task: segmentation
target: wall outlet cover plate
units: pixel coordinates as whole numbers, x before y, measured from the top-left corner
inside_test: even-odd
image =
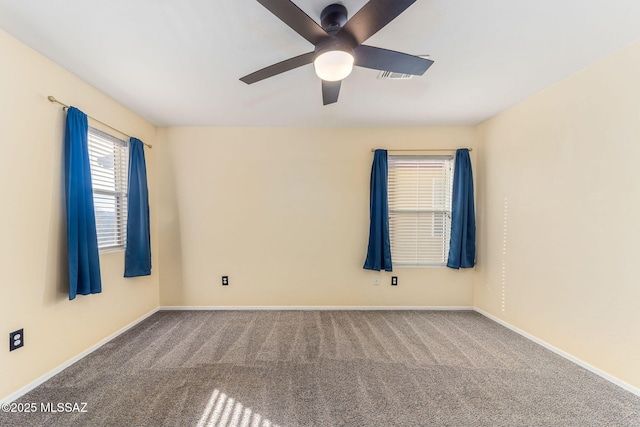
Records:
[[[16,350],[24,345],[24,333],[23,329],[22,329],[9,333],[10,345],[10,351]]]

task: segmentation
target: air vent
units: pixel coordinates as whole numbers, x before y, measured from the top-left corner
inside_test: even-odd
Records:
[[[417,76],[409,74],[397,73],[389,71],[380,71],[376,79],[393,80],[405,80],[412,79]],[[430,55],[416,55],[421,58],[430,59]]]
[[[415,76],[408,74],[397,73],[388,71],[381,71],[378,75],[378,79],[400,80],[411,79]]]

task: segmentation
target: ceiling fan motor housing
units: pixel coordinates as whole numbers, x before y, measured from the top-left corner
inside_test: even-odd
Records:
[[[343,5],[339,4],[331,4],[323,9],[320,16],[321,20],[321,25],[324,30],[330,34],[337,32],[347,21],[347,9]]]
[[[338,50],[346,52],[353,56],[354,54],[353,49],[358,45],[348,34],[341,32],[337,37],[337,34],[348,19],[347,10],[342,4],[331,4],[323,9],[320,16],[322,28],[331,36],[315,45],[315,58],[326,52]]]

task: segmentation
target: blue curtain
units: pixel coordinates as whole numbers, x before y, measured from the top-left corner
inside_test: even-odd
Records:
[[[468,149],[458,149],[456,153],[453,187],[451,233],[450,246],[447,265],[448,267],[457,269],[462,268],[472,268],[475,264],[475,239],[476,235],[473,180],[472,168]]]
[[[151,275],[151,254],[149,208],[146,167],[143,142],[135,138],[130,138],[129,147],[128,200],[127,237],[125,256],[125,265],[124,278]]]
[[[392,261],[389,228],[387,177],[388,173],[387,164],[387,150],[375,150],[371,174],[370,189],[370,230],[367,256],[363,269],[392,271]]]
[[[87,138],[88,132],[87,116],[82,112],[74,107],[70,107],[67,112],[65,135],[65,187],[67,218],[69,281],[69,299],[74,300],[77,294],[84,295],[92,294],[101,292],[101,280],[97,236]]]

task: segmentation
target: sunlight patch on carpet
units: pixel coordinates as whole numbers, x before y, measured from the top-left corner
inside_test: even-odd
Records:
[[[251,408],[245,407],[239,402],[216,389],[212,393],[212,394],[202,415],[196,427],[280,427],[273,423],[268,419],[261,416],[260,414],[253,412]]]

